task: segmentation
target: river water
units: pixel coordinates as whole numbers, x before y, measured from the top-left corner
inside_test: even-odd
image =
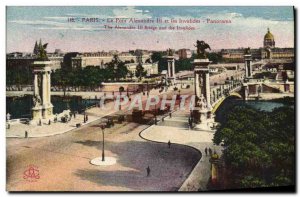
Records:
[[[275,101],[269,100],[271,101],[254,101],[256,100],[244,101],[244,100],[232,97],[230,97],[225,100],[224,101],[218,109],[215,114],[216,115],[215,120],[218,122],[223,122],[226,114],[227,113],[233,108],[236,106],[243,106],[256,109],[259,110],[269,112],[273,111],[274,109],[280,107],[286,106],[289,105],[281,102]]]
[[[256,109],[270,112],[275,108],[287,105],[280,102],[270,101],[246,101],[231,97],[229,97],[223,102],[216,112],[216,121],[221,123],[226,114],[234,107],[237,106],[241,106],[252,107]],[[84,100],[80,97],[76,97],[76,96],[65,98],[58,96],[52,96],[51,101],[54,106],[53,112],[54,114],[59,113],[66,109],[70,109],[73,111],[78,111],[79,113],[87,107],[94,105],[100,101],[92,99]],[[6,99],[6,113],[11,113],[11,119],[18,118],[30,118],[31,116],[32,100],[32,96],[25,96],[23,97],[14,97],[16,98],[8,97]]]
[[[64,110],[69,109],[72,111],[78,111],[79,113],[87,107],[94,105],[99,102],[99,100],[89,99],[83,99],[80,97],[76,97],[76,96],[64,98],[59,96],[51,96],[51,101],[54,106],[53,110],[53,114],[60,113]],[[11,119],[22,118],[30,118],[31,116],[31,108],[33,107],[32,96],[26,96],[22,97],[6,97],[6,113],[12,114],[11,115]]]

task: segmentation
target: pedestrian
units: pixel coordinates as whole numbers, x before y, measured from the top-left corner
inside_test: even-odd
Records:
[[[162,117],[162,122],[164,122],[164,117]]]
[[[76,112],[74,112],[73,114],[74,116],[74,120],[76,117]]]
[[[207,150],[208,152],[207,148],[206,146],[205,151],[206,157],[207,155]]]
[[[39,126],[42,126],[42,123],[40,118],[39,121]]]
[[[150,175],[150,168],[149,165],[146,169],[147,173],[147,177],[151,176]]]
[[[168,146],[170,149],[171,144],[170,139],[168,142]]]
[[[172,116],[171,111],[169,114],[170,119]]]
[[[51,120],[49,119],[48,125],[51,125]]]
[[[211,157],[212,153],[212,150],[209,146],[209,154]]]
[[[86,121],[88,121],[88,115],[86,115]]]
[[[28,133],[29,132],[25,131],[25,138],[28,138]]]

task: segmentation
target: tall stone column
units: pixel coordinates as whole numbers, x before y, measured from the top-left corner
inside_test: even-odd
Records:
[[[170,61],[168,61],[168,76],[170,79],[171,75],[171,70]]]
[[[173,59],[172,62],[172,78],[173,76],[175,81],[175,59]]]
[[[39,90],[38,89],[38,77],[37,73],[34,73],[34,95],[38,95]]]
[[[168,71],[168,79],[172,82],[170,83],[174,85],[175,83],[175,57],[173,56],[165,56],[166,59],[167,57]]]
[[[36,61],[33,63],[34,79],[34,95],[33,99],[34,105],[32,109],[32,117],[33,121],[38,121],[41,119],[45,119],[48,121],[49,119],[53,119],[53,106],[51,102],[51,78],[50,74],[51,70],[51,66],[52,62],[50,61]]]
[[[42,104],[44,107],[47,103],[47,98],[48,100],[47,95],[47,79],[46,72],[43,72],[42,77],[42,87],[43,85],[42,91],[43,89],[42,94]]]
[[[200,81],[200,77],[199,73],[195,72],[194,77],[195,75],[195,95],[199,98],[201,94],[201,91],[200,84],[201,86]]]
[[[252,61],[252,57],[251,54],[246,54],[244,55],[245,71],[245,76],[246,80],[248,78],[252,78],[252,63],[251,65]]]
[[[212,113],[211,100],[210,89],[209,68],[208,66],[211,62],[207,59],[195,59],[193,63],[194,64],[195,88],[195,94],[197,97],[195,109],[193,112],[193,118],[196,124],[195,128],[201,130],[212,130],[211,127],[213,126],[214,122],[214,116]]]
[[[210,97],[211,99],[210,92],[210,85],[209,76],[209,72],[206,72],[205,75],[205,79],[204,81],[205,85],[204,83],[205,89],[205,97],[207,101],[208,107],[211,108],[211,101]]]
[[[47,81],[48,79],[47,84],[48,88],[47,86],[48,92],[47,90],[48,95],[46,96],[48,96],[47,103],[50,103],[51,105],[51,73],[50,75],[51,71],[47,72]]]

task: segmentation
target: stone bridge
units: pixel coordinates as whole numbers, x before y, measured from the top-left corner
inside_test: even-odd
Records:
[[[241,99],[245,99],[243,96],[243,91],[242,82],[240,81],[233,81],[229,83],[231,84],[225,84],[215,87],[211,88],[211,99],[212,113],[215,113],[218,108],[223,102],[225,99],[232,96],[237,97]]]

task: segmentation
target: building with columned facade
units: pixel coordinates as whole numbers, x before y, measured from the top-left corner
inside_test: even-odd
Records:
[[[275,46],[275,37],[271,32],[269,28],[268,28],[267,32],[264,37],[263,42],[263,47],[262,47],[258,49],[251,49],[250,51],[252,55],[253,60],[270,59],[288,59],[293,60],[295,55],[294,54],[294,48],[279,48]],[[243,62],[244,55],[245,51],[245,48],[240,48],[236,49],[222,49],[221,52],[222,58],[225,60],[239,62]]]

